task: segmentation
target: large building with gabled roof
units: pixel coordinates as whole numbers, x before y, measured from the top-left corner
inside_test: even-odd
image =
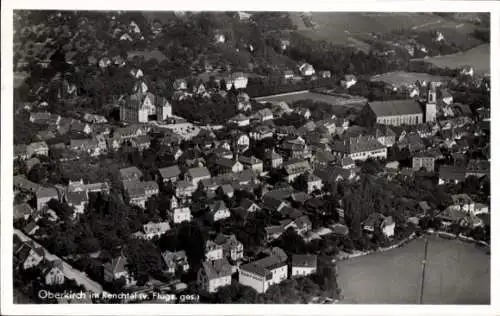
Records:
[[[120,106],[120,120],[124,122],[137,123],[145,123],[156,116],[156,120],[162,121],[171,116],[172,116],[172,107],[166,98],[152,94],[151,92],[141,93],[143,92],[138,92],[129,96],[123,105]]]

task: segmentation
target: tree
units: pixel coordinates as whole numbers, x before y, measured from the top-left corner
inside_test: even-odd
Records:
[[[164,265],[160,250],[150,241],[133,238],[127,242],[127,252],[128,268],[137,280],[139,285],[143,284],[148,281],[150,276],[154,276],[161,275]]]
[[[278,247],[282,248],[286,253],[302,254],[307,252],[307,247],[305,242],[302,237],[297,234],[293,228],[288,228],[280,237],[278,240]]]
[[[186,251],[186,255],[188,259],[191,271],[196,274],[202,262],[205,258],[205,246],[206,240],[204,234],[199,225],[195,222],[184,222],[179,225],[177,232],[178,249],[183,249]]]

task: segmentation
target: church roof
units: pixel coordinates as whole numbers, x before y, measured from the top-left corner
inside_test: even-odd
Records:
[[[369,106],[376,116],[380,117],[383,116],[410,115],[408,114],[422,114],[422,110],[419,103],[414,100],[391,100],[389,101],[377,101],[369,103]]]

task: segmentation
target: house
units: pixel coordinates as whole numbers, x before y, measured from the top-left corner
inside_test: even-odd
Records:
[[[307,177],[306,181],[307,185],[307,193],[309,194],[316,190],[320,190],[323,188],[323,184],[322,179],[317,176],[313,174],[308,174]]]
[[[381,228],[382,232],[385,236],[390,238],[391,237],[394,235],[395,225],[395,223],[392,217],[393,216],[389,216],[384,218],[381,224]]]
[[[316,273],[317,267],[317,256],[309,254],[293,254],[291,260],[291,277],[298,276],[304,276]]]
[[[33,209],[26,203],[24,203],[20,204],[14,205],[13,212],[13,216],[14,220],[21,219],[28,220],[32,213],[33,213]]]
[[[351,169],[355,167],[355,163],[353,159],[350,157],[348,156],[341,159],[341,167],[344,169]]]
[[[264,122],[275,119],[274,118],[273,113],[269,108],[265,108],[256,112],[253,116],[254,119],[260,122]]]
[[[221,245],[219,245],[213,241],[212,240],[208,240],[205,245],[205,257],[207,261],[219,260],[219,259],[223,258],[223,249]]]
[[[243,244],[237,240],[236,236],[233,234],[230,235],[218,234],[214,241],[217,245],[221,246],[223,250],[223,254],[226,258],[230,258],[233,261],[237,261],[243,258]]]
[[[139,180],[143,177],[143,173],[136,167],[134,166],[131,167],[123,168],[119,170],[120,178],[122,182],[126,181],[135,180]]]
[[[45,259],[45,253],[42,247],[37,247],[31,243],[23,243],[18,247],[14,247],[14,260],[20,265],[23,270],[26,270],[38,266]]]
[[[414,171],[418,171],[422,169],[422,168],[428,172],[434,172],[435,170],[435,162],[436,158],[432,153],[428,152],[419,152],[414,155],[412,159],[412,167]]]
[[[261,259],[239,266],[239,282],[240,284],[254,288],[259,293],[264,293],[271,285],[280,283],[288,277],[288,266],[286,260],[279,256],[275,255],[271,255]]]
[[[72,192],[67,192],[65,196],[65,199],[68,205],[74,209],[75,215],[78,214],[83,214],[85,210],[85,208],[89,201],[87,191],[74,191]]]
[[[241,113],[239,113],[239,114],[232,118],[228,120],[229,125],[230,124],[234,124],[240,127],[248,126],[250,123],[250,118]]]
[[[400,136],[397,145],[400,150],[406,148],[411,152],[409,153],[414,153],[425,149],[425,144],[421,137],[416,133],[412,132],[407,133],[403,132]]]
[[[149,149],[151,145],[151,142],[149,136],[146,135],[142,135],[131,139],[130,142],[131,146],[134,148],[139,149],[137,150],[142,151],[146,149]]]
[[[259,159],[254,156],[246,157],[248,156],[240,156],[238,159],[240,163],[244,166],[244,168],[250,169],[254,171],[259,174],[263,172],[263,161]]]
[[[465,175],[466,171],[464,167],[456,166],[444,165],[439,168],[439,182],[437,182],[441,185],[447,183],[453,183],[458,184],[459,182],[463,182],[465,179]]]
[[[174,224],[179,224],[185,221],[191,221],[192,217],[190,208],[187,206],[183,206],[185,207],[177,207],[169,211],[168,216],[170,221]]]
[[[320,70],[322,71],[318,71],[318,76],[321,78],[331,78],[331,71],[327,70]]]
[[[28,235],[29,236],[33,236],[38,231],[40,227],[38,226],[36,221],[32,220],[23,227],[22,231]]]
[[[234,194],[234,189],[232,185],[230,184],[225,184],[221,185],[215,190],[218,191],[223,195],[228,197],[229,198],[233,198]]]
[[[287,161],[283,164],[283,167],[286,175],[286,179],[289,183],[294,181],[297,177],[304,173],[312,171],[312,169],[308,161],[306,160],[296,159],[292,159]]]
[[[29,120],[33,123],[39,125],[59,126],[58,125],[61,119],[61,116],[47,112],[31,112]]]
[[[190,198],[197,188],[197,186],[190,181],[182,180],[180,180],[176,182],[175,186],[176,190],[176,193],[175,193],[178,198],[183,199],[185,200]]]
[[[386,125],[378,125],[377,128],[375,132],[375,136],[378,141],[382,144],[387,147],[391,147],[395,144],[396,140],[396,134],[392,128],[390,126]]]
[[[146,194],[146,188],[143,182],[136,180],[129,180],[123,182],[125,197],[128,198],[128,203],[132,205],[136,205],[142,208],[146,208],[146,202],[148,198]]]
[[[99,156],[101,153],[101,149],[97,140],[95,139],[71,139],[68,148],[79,153],[85,153],[91,156]]]
[[[209,171],[206,167],[198,167],[196,168],[192,168],[188,170],[186,176],[185,174],[185,179],[192,182],[195,186],[202,180],[211,178],[211,175]]]
[[[264,228],[266,235],[266,241],[269,242],[270,242],[279,238],[285,231],[284,227],[281,225],[272,225]]]
[[[459,224],[466,220],[466,219],[469,215],[468,214],[450,206],[436,216],[440,221],[441,219],[441,225],[445,228],[449,227],[452,223]]]
[[[304,235],[312,229],[312,223],[307,215],[303,215],[298,217],[293,221],[295,227],[295,231],[300,235]]]
[[[344,76],[344,80],[341,80],[341,86],[346,89],[348,89],[354,85],[356,84],[357,80],[355,76],[351,74],[349,74]]]
[[[299,71],[302,76],[304,76],[309,77],[314,75],[315,74],[315,70],[313,66],[310,64],[306,63],[302,63],[299,67]]]
[[[160,222],[156,223],[151,221],[143,225],[143,232],[141,235],[142,238],[150,240],[154,238],[155,237],[159,237],[165,233],[170,230],[170,224],[167,222]]]
[[[14,150],[13,155],[14,153],[14,159],[24,160],[28,159],[27,146],[28,145],[22,144],[16,144],[18,145],[14,145]]]
[[[166,272],[173,274],[177,272],[178,271],[187,272],[189,269],[189,265],[188,260],[186,254],[184,250],[179,251],[175,252],[166,251],[162,253],[162,257],[165,263],[166,267]]]
[[[209,213],[210,219],[214,222],[224,219],[229,218],[231,214],[230,213],[229,208],[228,208],[223,200],[218,200],[213,203],[209,204]]]
[[[226,88],[228,91],[232,89],[233,85],[237,90],[246,88],[248,83],[248,77],[244,74],[240,72],[235,72],[223,78],[225,82],[226,86]]]
[[[374,136],[367,135],[365,136],[361,135],[357,137],[351,137],[347,140],[341,141],[335,141],[332,147],[332,152],[336,154],[341,157],[349,157],[355,161],[360,160],[364,161],[369,158],[387,159],[387,147],[380,143]]]
[[[420,105],[418,102],[412,99],[408,99],[406,100],[376,101],[368,103],[362,111],[362,116],[369,125],[377,124],[397,126],[404,125],[417,125],[424,122],[424,115]]]
[[[373,233],[375,231],[375,227],[380,224],[381,220],[382,222],[383,215],[379,213],[371,213],[362,223],[363,230]]]
[[[248,94],[243,92],[240,92],[237,97],[238,102],[237,105],[237,110],[240,111],[245,112],[250,111],[252,110],[252,106],[250,100],[250,98]]]
[[[61,260],[57,259],[52,261],[47,261],[43,263],[41,268],[44,279],[46,285],[62,285],[65,281],[65,277],[63,269],[63,264]]]
[[[336,236],[343,237],[347,236],[349,232],[349,230],[347,226],[340,223],[336,223],[331,227],[332,229],[332,231]]]
[[[54,199],[58,201],[59,200],[59,196],[58,192],[55,188],[51,187],[40,187],[36,192],[36,200],[37,210],[42,210],[47,204],[50,200]]]
[[[221,287],[226,286],[231,284],[232,266],[228,262],[226,258],[216,260],[212,261],[204,261],[201,267],[198,272],[197,281],[201,289],[206,291],[210,293],[215,293]]]
[[[26,148],[27,158],[30,158],[36,155],[41,156],[48,156],[49,150],[49,148],[46,142],[42,141],[38,142],[34,142],[29,144]]]
[[[286,70],[284,71],[283,72],[283,78],[284,80],[288,80],[293,79],[294,75],[294,74],[293,70]]]
[[[458,210],[462,212],[470,214],[474,214],[475,210],[475,204],[471,197],[469,195],[465,194],[456,194],[451,196],[452,202],[453,203],[451,206],[453,209]]]
[[[169,182],[175,183],[178,179],[181,173],[181,171],[178,165],[173,165],[173,166],[161,168],[158,171],[161,179],[163,183]]]
[[[289,205],[284,201],[276,197],[274,197],[268,194],[264,195],[262,208],[274,212],[280,212],[282,208],[283,208]]]
[[[244,168],[242,164],[237,160],[228,159],[223,157],[219,157],[215,160],[215,164],[220,174],[229,173],[237,173],[243,171]]]
[[[283,163],[283,157],[279,154],[275,152],[274,148],[271,150],[267,150],[264,154],[264,163],[267,169],[278,169],[282,167]]]
[[[485,160],[479,159],[470,159],[467,165],[465,177],[474,176],[478,178],[481,178],[485,176],[490,175],[490,163],[488,160],[484,159]]]
[[[295,113],[303,117],[307,120],[309,120],[311,113],[309,109],[307,108],[296,108],[294,112]]]
[[[172,116],[172,107],[166,98],[152,94],[151,92],[141,93],[143,92],[137,92],[137,93],[130,95],[124,103],[120,107],[120,120],[124,122],[137,123],[144,123],[149,121],[153,118],[160,121],[163,121]]]
[[[233,211],[239,218],[244,220],[247,218],[248,214],[255,212],[261,209],[256,203],[252,201],[247,198],[243,198],[245,199],[242,199],[239,206],[233,209]]]
[[[118,257],[111,260],[113,261],[104,264],[104,280],[107,282],[112,282],[121,279],[125,281],[125,286],[135,285],[136,281],[131,274],[128,273],[127,267],[128,263],[127,258],[122,255]]]

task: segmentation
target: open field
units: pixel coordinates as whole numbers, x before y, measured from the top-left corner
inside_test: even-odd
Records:
[[[426,81],[443,81],[450,80],[450,77],[439,76],[435,76],[425,73],[408,72],[400,71],[390,72],[382,74],[375,75],[370,78],[371,81],[380,81],[398,86],[403,85],[414,84],[417,80],[421,81],[425,80]]]
[[[439,56],[430,57],[426,59],[413,59],[416,60],[423,60],[427,62],[431,63],[438,67],[446,67],[454,69],[455,68],[459,68],[465,66],[471,66],[474,68],[475,72],[488,73],[490,72],[490,44],[483,44],[461,53]]]
[[[366,43],[358,40],[370,33],[387,33],[398,30],[405,29],[410,29],[416,31],[440,31],[449,39],[459,44],[465,43],[477,45],[481,42],[469,35],[474,30],[474,26],[464,21],[453,20],[430,13],[408,13],[402,12],[398,13],[394,12],[389,13],[335,12],[314,12],[308,13],[310,20],[317,26],[314,28],[310,27],[304,23],[300,12],[291,12],[291,17],[298,29],[300,33],[315,40],[325,40],[334,44],[345,45],[356,47],[362,50],[366,50]]]
[[[337,262],[338,270],[338,281],[344,297],[344,303],[352,303],[369,304],[373,303],[396,304],[416,304],[418,300],[422,268],[420,263],[424,257],[424,239],[419,239],[399,248],[381,253],[377,253]],[[423,304],[490,304],[490,257],[481,249],[474,245],[454,240],[441,239],[435,236],[429,236],[427,265],[424,286]]]
[[[256,98],[257,102],[274,102],[283,101],[290,104],[297,101],[309,99],[318,102],[323,102],[328,103],[332,105],[345,106],[349,105],[354,107],[359,106],[366,104],[366,99],[362,98],[357,98],[349,99],[338,96],[324,94],[312,92],[305,92],[301,93],[295,93],[280,95]]]

